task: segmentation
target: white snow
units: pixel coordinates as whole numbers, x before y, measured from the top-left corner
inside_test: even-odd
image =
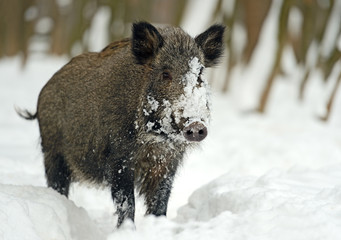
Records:
[[[341,170],[340,166],[336,168],[332,167],[316,171],[304,169],[292,169],[286,172],[274,170],[260,177],[247,177],[241,178],[232,174],[227,174],[206,185],[193,193],[188,204],[179,210],[177,220],[186,224],[190,222],[198,228],[198,237],[207,232],[203,228],[209,226],[211,231],[222,234],[214,237],[214,239],[281,239],[339,239],[341,219],[341,184],[335,184],[335,180],[340,183],[341,177]]]
[[[68,200],[63,196],[52,190],[44,187],[23,186],[5,185],[0,183],[0,220],[1,224],[0,231],[0,239],[22,239],[77,239],[105,239],[94,222],[89,217],[84,209],[76,207],[74,203]]]
[[[147,129],[146,131],[148,132],[152,131],[152,127],[156,124],[153,122],[148,121],[146,125]]]
[[[175,120],[178,124],[181,118],[189,119],[185,125],[189,125],[192,121],[200,121],[207,125],[209,124],[210,116],[210,100],[209,87],[207,81],[201,74],[204,68],[197,57],[195,57],[189,61],[190,71],[185,75],[183,79],[184,89],[184,93],[174,104],[173,110],[175,113]],[[198,82],[198,79],[201,79],[201,82]],[[181,112],[179,111],[181,108]]]
[[[159,102],[156,100],[155,99],[155,98],[151,96],[147,96],[147,100],[149,104],[150,108],[150,112],[149,113],[157,111],[157,110],[159,106]]]

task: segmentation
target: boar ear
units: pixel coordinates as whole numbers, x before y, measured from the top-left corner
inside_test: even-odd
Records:
[[[196,37],[195,36],[195,40],[199,47],[200,47],[204,54],[205,60],[205,66],[207,67],[211,67],[218,63],[221,56],[222,56],[224,49],[223,37],[224,35],[225,27],[221,25],[216,24],[207,29],[207,30]]]
[[[155,56],[158,51],[162,46],[164,41],[162,37],[156,28],[152,25],[146,22],[139,22],[133,24],[132,31],[133,35],[132,40],[132,49],[133,53],[137,60],[141,64],[146,64]]]

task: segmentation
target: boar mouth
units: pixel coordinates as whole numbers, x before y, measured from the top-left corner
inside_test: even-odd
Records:
[[[159,141],[166,141],[187,143],[191,143],[200,142],[206,138],[208,131],[205,123],[203,119],[193,118],[194,119],[185,118],[178,121],[174,114],[171,114],[167,122],[170,125],[163,126],[160,120],[155,120],[152,122],[149,121],[146,125],[148,130],[146,132],[154,136]]]
[[[147,122],[146,127],[147,127],[146,132],[154,135],[159,136],[165,139],[174,139],[176,135],[177,136],[181,136],[182,131],[181,130],[177,124],[176,125],[175,117],[172,113],[170,116],[169,122],[168,120],[169,127],[166,128],[162,123],[160,120],[155,119],[151,119]]]

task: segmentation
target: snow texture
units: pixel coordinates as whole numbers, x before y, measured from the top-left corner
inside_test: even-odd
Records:
[[[76,207],[74,203],[68,200],[63,196],[52,190],[44,187],[20,186],[8,185],[0,184],[0,239],[22,240],[27,239],[31,240],[38,239],[77,239],[82,240],[89,239],[105,239],[96,225],[89,217],[84,209]]]
[[[315,171],[295,168],[285,172],[274,170],[260,177],[250,177],[241,179],[230,174],[226,174],[196,191],[191,196],[188,204],[180,209],[177,216],[178,221],[186,223],[195,219],[200,229],[206,225],[212,226],[214,231],[222,233],[223,237],[218,239],[235,239],[236,234],[242,233],[246,239],[338,239],[339,229],[341,222],[341,185],[335,186],[335,180],[341,181],[341,167]]]
[[[200,121],[207,125],[209,122],[210,117],[209,106],[210,106],[209,99],[209,88],[206,79],[201,76],[204,66],[200,63],[198,58],[194,57],[189,63],[190,71],[185,75],[183,79],[184,86],[184,94],[174,103],[175,119],[176,123],[180,122],[181,118],[189,119],[185,126],[195,121]],[[183,111],[181,112],[177,111],[180,109]],[[200,82],[198,81],[200,78]]]

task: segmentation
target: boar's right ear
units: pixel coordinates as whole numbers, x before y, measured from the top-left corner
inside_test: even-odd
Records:
[[[156,28],[152,25],[146,22],[139,22],[133,24],[132,31],[133,35],[132,40],[132,49],[133,53],[137,60],[139,64],[146,64],[155,56],[158,51],[163,45],[163,39],[161,35]]]
[[[222,56],[224,49],[224,44],[223,40],[225,28],[223,25],[220,25],[216,24],[207,29],[207,30],[196,37],[195,38],[196,43],[200,47],[204,54],[205,60],[205,67],[211,67],[218,63],[221,56]]]

